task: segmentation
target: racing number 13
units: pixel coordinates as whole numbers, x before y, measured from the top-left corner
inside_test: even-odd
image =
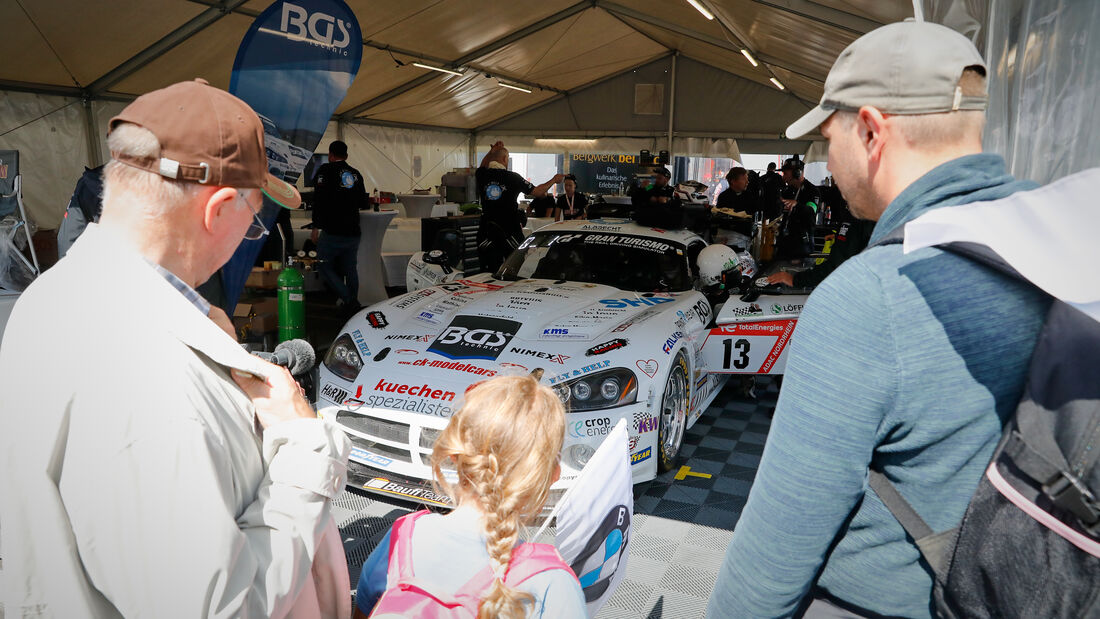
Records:
[[[750,343],[745,339],[739,339],[735,342],[729,338],[723,341],[724,348],[723,369],[729,369],[731,366],[731,360],[733,349],[736,348],[739,352],[739,357],[732,360],[732,367],[739,369],[743,369],[747,367],[749,363],[749,359],[748,355],[750,348]]]

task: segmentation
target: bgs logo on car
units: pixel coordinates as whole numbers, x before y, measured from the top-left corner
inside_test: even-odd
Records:
[[[450,324],[429,347],[427,351],[452,359],[476,359],[495,360],[518,331],[521,326],[519,322],[496,318],[469,316],[456,316]]]

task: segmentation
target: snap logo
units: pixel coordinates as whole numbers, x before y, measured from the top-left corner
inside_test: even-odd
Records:
[[[649,359],[647,360],[639,360],[636,362],[636,366],[647,375],[651,378],[653,378],[657,372],[659,367],[657,361],[653,359]]]
[[[324,13],[318,11],[310,15],[305,8],[289,2],[284,2],[281,19],[280,30],[293,37],[297,37],[321,44],[327,47],[342,49],[348,46],[351,40],[346,22]],[[335,30],[339,30],[339,37],[334,41]]]

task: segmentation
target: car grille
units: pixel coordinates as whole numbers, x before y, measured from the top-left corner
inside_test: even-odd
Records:
[[[409,443],[410,429],[407,424],[358,415],[345,411],[338,411],[336,418],[338,423],[359,433],[386,440],[403,443]]]
[[[397,460],[410,463],[412,462],[411,454],[407,449],[403,449],[384,444],[371,441],[355,435],[348,435],[351,442],[354,446],[364,449],[376,454],[381,455]]]

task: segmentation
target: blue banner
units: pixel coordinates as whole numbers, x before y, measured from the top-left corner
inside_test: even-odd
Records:
[[[244,36],[233,65],[229,91],[249,104],[259,115],[264,126],[269,171],[291,183],[296,181],[322,138],[330,118],[344,98],[359,69],[363,48],[360,27],[352,10],[341,0],[278,0],[259,15]],[[231,313],[243,289],[244,283],[265,241],[243,241],[222,271],[227,311]],[[265,197],[262,218],[268,229],[272,229],[280,207]]]

